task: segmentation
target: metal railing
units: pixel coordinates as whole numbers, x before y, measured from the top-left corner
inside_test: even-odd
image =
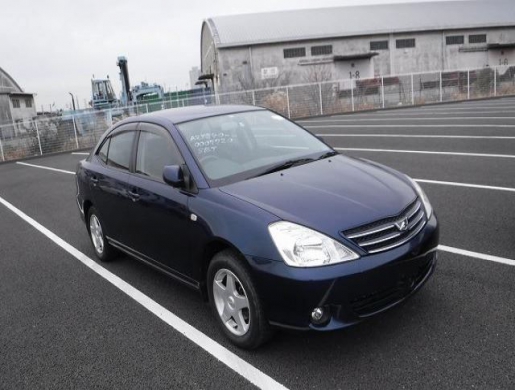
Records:
[[[366,79],[349,79],[279,87],[200,96],[186,99],[165,100],[161,101],[105,110],[85,110],[71,114],[41,116],[34,120],[16,122],[0,126],[0,161],[7,161],[58,152],[69,151],[93,147],[104,132],[117,121],[130,116],[172,108],[200,105],[237,104],[257,105],[271,109],[289,118],[295,119],[312,116],[338,114],[356,111],[445,102],[510,95],[515,95],[515,66],[501,66],[489,68],[418,73],[403,75],[378,77]]]

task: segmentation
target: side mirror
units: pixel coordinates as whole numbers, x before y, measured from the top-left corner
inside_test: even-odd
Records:
[[[175,188],[183,188],[185,183],[182,168],[178,165],[172,165],[170,166],[165,166],[163,172],[163,179],[166,183]]]

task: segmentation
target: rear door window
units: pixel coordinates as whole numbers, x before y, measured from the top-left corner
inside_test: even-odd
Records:
[[[111,138],[109,148],[108,150],[107,165],[115,168],[128,171],[130,167],[131,154],[133,146],[135,131],[128,131],[113,135]]]

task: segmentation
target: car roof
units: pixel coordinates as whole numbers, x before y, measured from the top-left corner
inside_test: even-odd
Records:
[[[264,108],[249,105],[217,105],[203,106],[195,106],[167,109],[158,111],[129,118],[123,121],[123,123],[138,121],[150,121],[159,123],[166,120],[174,124],[220,115],[243,112],[262,110],[264,110]]]

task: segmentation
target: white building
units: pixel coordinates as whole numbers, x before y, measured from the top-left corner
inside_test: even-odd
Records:
[[[33,94],[24,92],[14,79],[0,67],[0,137],[2,138],[15,136],[18,131],[23,131],[24,123],[36,118],[37,114]]]
[[[201,72],[204,77],[212,77],[218,93],[280,85],[288,85],[331,80],[353,79],[431,71],[473,69],[499,65],[515,65],[515,2],[511,0],[491,0],[487,1],[455,1],[354,6],[214,17],[204,21],[201,33]]]

